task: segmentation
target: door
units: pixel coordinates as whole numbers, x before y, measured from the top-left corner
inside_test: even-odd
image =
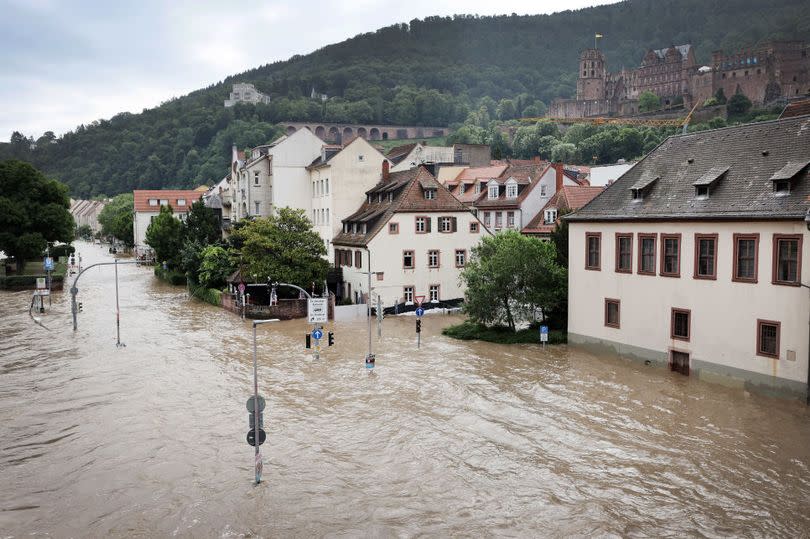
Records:
[[[671,371],[677,372],[688,377],[689,373],[689,367],[690,357],[689,353],[682,352],[671,350],[670,367]]]

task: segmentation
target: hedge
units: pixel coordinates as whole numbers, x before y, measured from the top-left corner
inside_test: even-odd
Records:
[[[507,327],[489,327],[469,321],[465,322],[442,329],[444,335],[461,340],[479,340],[501,344],[516,344],[520,343],[539,344],[539,330],[535,328],[528,328],[514,332]],[[563,344],[567,342],[567,333],[553,329],[549,334],[548,344]]]
[[[221,306],[221,300],[222,292],[221,290],[206,288],[201,286],[199,287],[193,288],[192,293],[193,296],[205,302],[215,306]]]
[[[154,272],[155,276],[173,285],[185,285],[187,281],[185,274],[179,272],[171,269],[164,270],[161,266],[154,266]]]

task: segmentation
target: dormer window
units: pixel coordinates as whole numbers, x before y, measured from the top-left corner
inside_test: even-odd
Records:
[[[465,193],[465,184],[463,183],[462,182],[459,186],[459,194],[462,195]]]
[[[516,198],[518,194],[518,186],[516,180],[511,179],[507,182],[506,189],[506,198]]]
[[[634,185],[630,187],[632,199],[635,201],[639,201],[643,199],[646,194],[657,181],[661,177],[657,176],[651,177],[643,177],[637,181]]]
[[[389,192],[388,195],[388,201],[389,203],[393,202],[393,192]]]
[[[382,193],[380,193],[378,194],[378,198],[377,202],[380,203],[382,202],[382,195],[383,197]]]
[[[555,222],[557,218],[557,208],[550,208],[545,210],[544,217],[544,224],[551,224]]]
[[[642,200],[643,198],[643,191],[640,189],[631,189],[632,195],[632,199],[635,200]]]
[[[792,183],[798,175],[810,165],[810,161],[791,161],[786,164],[770,178],[773,183],[773,191],[776,196],[785,196],[789,195],[792,187]]]
[[[773,182],[774,193],[778,195],[790,195],[790,180],[779,180]]]
[[[158,206],[158,200],[156,199],[149,199],[149,206]]]
[[[436,189],[425,189],[424,192],[424,198],[428,200],[431,200],[436,199]]]
[[[710,191],[709,186],[703,185],[699,185],[695,187],[696,191],[696,198],[699,199],[708,199]]]
[[[499,194],[499,184],[493,180],[488,183],[488,198],[493,199],[498,198]]]
[[[372,197],[369,193],[367,196],[367,203],[371,204],[371,199]]]
[[[352,223],[352,233],[355,234],[357,233],[357,223]]]

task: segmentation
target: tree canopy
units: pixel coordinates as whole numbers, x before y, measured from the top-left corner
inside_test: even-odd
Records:
[[[181,267],[182,261],[182,251],[184,235],[184,225],[180,220],[174,217],[172,208],[167,205],[162,205],[159,213],[150,224],[146,231],[146,243],[155,251],[156,261],[160,264],[164,262],[171,268]]]
[[[521,234],[513,229],[486,237],[473,249],[471,258],[461,273],[461,280],[466,284],[464,311],[472,321],[488,325],[505,325],[513,330],[521,321],[532,321],[538,308],[546,315],[556,309],[567,296],[567,271],[557,263],[554,244]]]
[[[0,250],[4,251],[7,255],[16,259],[18,271],[23,269],[25,259],[40,256],[47,247],[47,242],[63,242],[68,243],[74,239],[74,221],[69,211],[70,203],[66,187],[58,182],[47,178],[30,164],[14,160],[0,161]]]
[[[112,236],[121,241],[130,247],[134,245],[134,232],[133,228],[134,214],[134,195],[131,193],[123,193],[115,197],[108,203],[104,207],[98,216],[98,220],[101,225],[102,234],[108,236]]]

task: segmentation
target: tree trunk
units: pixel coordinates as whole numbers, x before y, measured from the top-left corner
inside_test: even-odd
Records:
[[[507,317],[507,321],[510,329],[514,332],[515,330],[515,325],[511,311],[509,305],[509,297],[505,297],[503,300],[504,306],[506,313]]]

